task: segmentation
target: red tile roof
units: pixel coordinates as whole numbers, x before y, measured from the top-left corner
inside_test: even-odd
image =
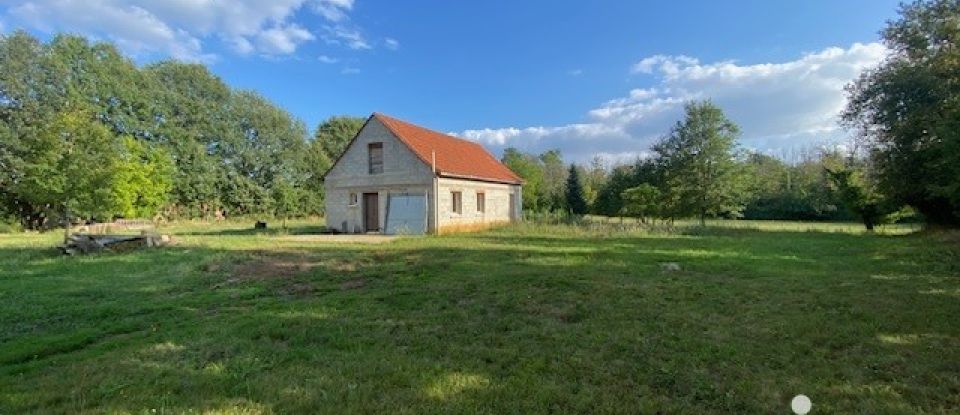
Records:
[[[399,139],[404,143],[423,161],[429,166],[432,166],[435,154],[437,174],[442,177],[459,178],[513,184],[522,184],[522,179],[499,161],[478,143],[458,138],[422,127],[379,113],[372,115],[383,124]]]

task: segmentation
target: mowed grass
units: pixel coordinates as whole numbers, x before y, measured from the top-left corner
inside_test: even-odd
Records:
[[[60,234],[0,234],[0,413],[657,413],[790,413],[789,400],[798,393],[810,396],[815,413],[955,413],[960,410],[960,250],[955,234],[868,235],[840,225],[809,231],[806,224],[714,223],[708,228],[650,232],[617,230],[615,226],[576,227],[523,225],[474,234],[407,238],[379,245],[335,244],[250,232],[244,225],[186,224],[165,229],[179,240],[174,247],[122,254],[62,258],[52,249]],[[292,232],[315,231],[317,223],[297,222]],[[678,262],[681,272],[663,271],[664,262]]]

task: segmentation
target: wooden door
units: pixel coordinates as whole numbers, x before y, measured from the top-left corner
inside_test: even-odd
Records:
[[[380,230],[379,221],[379,202],[377,193],[363,193],[364,230],[368,232],[374,231],[375,232]]]

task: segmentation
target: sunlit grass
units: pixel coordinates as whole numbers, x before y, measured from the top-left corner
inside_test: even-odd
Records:
[[[343,244],[284,237],[320,230],[317,220],[291,221],[288,228],[254,232],[252,219],[217,223],[189,222],[162,225],[158,231],[175,235],[175,245],[162,249],[71,258],[56,254],[61,233],[0,234],[0,413],[658,413],[789,413],[789,400],[799,392],[810,396],[818,413],[953,413],[960,407],[960,302],[960,251],[952,234],[906,234],[911,229],[898,227],[867,235],[855,224],[712,222],[704,229],[691,222],[662,226],[622,226],[617,222],[573,226],[526,223],[482,233],[406,238],[379,245]],[[663,263],[676,263],[680,270],[668,270]]]

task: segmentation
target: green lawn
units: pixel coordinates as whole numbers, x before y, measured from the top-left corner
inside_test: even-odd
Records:
[[[60,257],[52,249],[61,234],[0,234],[0,413],[423,413],[789,413],[789,399],[801,393],[811,397],[815,413],[957,413],[960,409],[960,239],[950,234],[894,235],[903,229],[885,229],[883,236],[854,233],[849,225],[714,223],[706,230],[686,226],[677,231],[620,231],[610,224],[589,229],[526,225],[467,235],[408,238],[381,245],[332,245],[249,232],[234,225],[183,225],[167,229],[177,235],[178,245],[164,249],[87,257]],[[680,263],[680,272],[661,271],[662,262]],[[293,229],[307,231],[310,223],[300,222]]]

